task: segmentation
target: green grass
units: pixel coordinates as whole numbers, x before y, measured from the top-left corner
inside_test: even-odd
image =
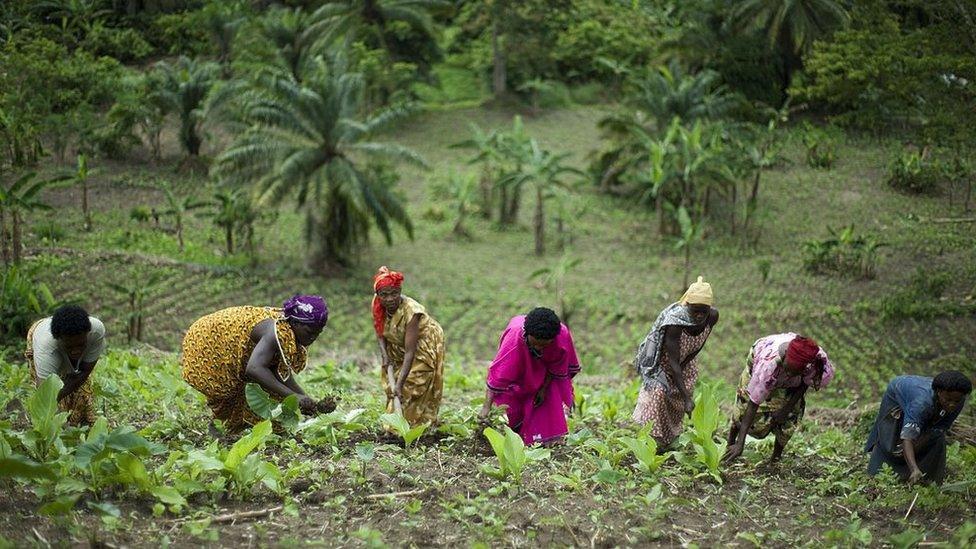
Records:
[[[692,254],[693,272],[711,281],[722,317],[700,358],[704,378],[719,382],[726,409],[750,343],[760,336],[787,330],[801,331],[820,341],[838,368],[834,384],[807,400],[812,423],[795,439],[785,468],[752,470],[771,449],[769,441],[749,443],[743,464],[732,469],[721,488],[668,461],[659,479],[637,475],[627,461],[607,469],[599,448],[576,441],[527,474],[522,488],[498,484],[480,471],[492,459],[490,449],[463,437],[423,443],[411,454],[381,445],[375,461],[361,467],[351,451],[358,438],[328,450],[278,440],[266,452],[294,476],[312,478],[312,486],[282,500],[304,511],[274,518],[286,528],[265,525],[205,529],[195,519],[220,513],[220,498],[197,504],[172,532],[146,534],[186,543],[216,531],[222,544],[246,542],[248,531],[265,544],[322,539],[325,544],[384,542],[393,545],[430,542],[429,530],[444,544],[468,542],[553,544],[740,543],[806,544],[857,537],[867,527],[878,544],[910,527],[928,533],[930,540],[946,540],[964,520],[974,520],[972,490],[950,505],[931,492],[908,522],[900,521],[914,492],[858,476],[865,463],[859,449],[867,422],[837,424],[823,418],[851,415],[840,408],[872,409],[889,378],[902,373],[932,373],[950,366],[974,374],[976,320],[972,317],[882,321],[876,310],[880,299],[908,283],[918,266],[952,274],[947,299],[964,302],[976,287],[976,248],[970,224],[937,224],[917,220],[955,215],[942,197],[912,197],[893,192],[883,181],[890,150],[886,144],[850,138],[839,147],[836,167],[828,171],[808,168],[799,136],[788,135],[788,162],[765,174],[760,195],[764,231],[757,250],[747,248],[718,221],[710,226],[708,240]],[[165,165],[151,169],[137,163],[104,163],[93,179],[95,232],[84,233],[76,190],[55,188],[48,196],[66,233],[60,241],[42,244],[36,234],[26,236],[35,253],[31,260],[60,299],[81,302],[106,321],[112,349],[124,349],[125,302],[107,284],[137,280],[149,268],[166,274],[147,300],[146,341],[168,353],[177,350],[182,333],[196,318],[226,305],[279,303],[297,291],[326,295],[332,311],[329,328],[311,350],[310,369],[299,378],[314,391],[339,390],[346,395],[344,410],[362,406],[374,431],[381,408],[375,342],[368,308],[374,269],[383,263],[406,274],[404,293],[421,301],[445,329],[448,345],[444,414],[449,424],[467,426],[483,392],[483,375],[509,317],[537,305],[555,305],[555,296],[528,278],[531,273],[560,259],[555,249],[542,259],[532,255],[531,198],[524,201],[519,228],[504,231],[474,216],[468,226],[476,236],[471,242],[451,238],[451,220],[431,221],[421,215],[436,203],[429,182],[468,169],[466,152],[448,146],[467,137],[470,123],[497,129],[511,124],[512,111],[490,106],[419,114],[394,132],[391,139],[420,151],[431,170],[402,169],[402,187],[416,226],[414,241],[398,231],[393,247],[376,238],[355,269],[338,278],[305,271],[302,218],[288,206],[259,231],[259,265],[252,269],[245,254],[225,255],[221,233],[204,217],[187,220],[187,251],[179,253],[173,234],[128,219],[134,205],[163,206],[155,181],[164,177],[201,199],[213,194],[208,182],[176,173],[174,150]],[[566,279],[567,292],[581,302],[571,324],[584,367],[576,385],[591,410],[573,422],[573,431],[608,444],[623,435],[637,387],[629,363],[657,313],[681,294],[682,260],[656,233],[654,216],[624,200],[596,194],[585,183],[580,190],[585,210],[571,225],[575,240],[569,252],[583,261]],[[174,354],[116,355],[97,374],[105,392],[100,405],[111,420],[135,425],[152,441],[165,441],[170,450],[205,445],[207,412],[197,395],[178,379]],[[802,243],[849,224],[887,243],[875,280],[810,275],[802,267]],[[586,105],[525,117],[526,130],[553,151],[568,152],[578,168],[601,143],[595,124],[609,107]],[[81,537],[101,523],[90,513],[79,513],[72,527],[46,522],[42,532]],[[135,499],[106,495],[123,505],[137,531],[150,528],[153,519]],[[283,499],[259,490],[255,500],[233,504],[235,508],[271,507]],[[405,500],[365,499],[365,494],[420,490],[425,493]],[[132,543],[125,531],[110,528],[98,535]],[[762,283],[759,260],[771,261],[769,280]],[[12,523],[0,520],[0,535],[15,536]],[[940,520],[940,505],[953,509],[949,523]],[[28,497],[19,508],[33,510],[35,500]],[[40,224],[46,217],[39,213],[27,225]],[[963,420],[973,424],[972,404]]]

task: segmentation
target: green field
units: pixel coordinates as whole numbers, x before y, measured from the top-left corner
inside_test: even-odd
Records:
[[[672,458],[655,474],[640,473],[618,440],[635,429],[627,424],[638,387],[630,362],[657,313],[682,292],[683,258],[657,231],[652,212],[579,183],[577,217],[570,222],[572,240],[565,252],[582,261],[566,278],[566,292],[577,304],[569,321],[584,369],[575,384],[586,405],[571,422],[571,437],[546,460],[529,466],[521,484],[496,480],[482,469],[498,462],[475,428],[486,368],[508,319],[537,305],[556,306],[555,296],[529,275],[558,261],[562,253],[553,249],[543,258],[532,255],[531,198],[522,205],[520,225],[507,231],[472,215],[470,241],[455,238],[431,183],[459,171],[476,171],[466,151],[448,148],[469,135],[469,124],[498,129],[510,125],[513,110],[487,107],[419,113],[395,130],[392,139],[423,154],[431,169],[404,169],[400,184],[415,224],[413,240],[399,230],[391,247],[377,234],[355,267],[341,274],[307,272],[301,216],[287,206],[259,230],[260,259],[254,267],[244,254],[225,256],[221,232],[205,217],[189,217],[183,254],[167,230],[129,219],[133,206],[164,207],[159,181],[168,180],[183,193],[207,200],[215,188],[204,178],[176,170],[180,151],[169,141],[161,166],[139,160],[100,163],[93,179],[94,231],[84,232],[77,188],[52,188],[44,197],[56,210],[31,216],[33,228],[54,219],[65,231],[56,241],[28,234],[28,264],[59,300],[79,302],[106,322],[112,351],[94,373],[102,412],[112,426],[128,424],[164,449],[144,460],[156,483],[170,483],[193,476],[184,459],[192,450],[229,446],[231,439],[213,444],[207,433],[208,412],[201,398],[179,379],[177,351],[183,331],[198,317],[228,305],[274,305],[296,293],[321,293],[330,303],[330,325],[310,351],[309,367],[300,377],[310,394],[340,393],[340,414],[361,408],[365,411],[333,440],[273,435],[257,454],[277,466],[281,479],[236,493],[226,487],[203,490],[168,510],[134,485],[105,479],[104,489],[87,491],[71,515],[47,517],[36,507],[51,496],[17,489],[0,494],[0,534],[16,546],[81,543],[150,546],[162,543],[232,545],[558,545],[849,546],[973,540],[976,517],[976,460],[971,433],[950,449],[950,477],[946,488],[910,488],[863,476],[867,458],[859,451],[887,380],[902,373],[931,374],[950,367],[976,375],[976,319],[972,315],[920,320],[884,320],[879,313],[881,300],[907,286],[918,268],[951,275],[945,301],[971,304],[976,290],[976,241],[973,224],[932,222],[953,215],[945,198],[901,195],[884,184],[884,171],[895,144],[847,135],[832,170],[808,168],[798,130],[782,130],[786,159],[765,174],[760,198],[762,237],[752,248],[716,221],[692,255],[692,272],[711,282],[722,317],[700,358],[704,384],[716,387],[726,412],[747,350],[756,337],[794,330],[818,339],[838,369],[834,383],[808,398],[808,417],[780,466],[762,465],[772,441],[751,441],[741,462],[723,472],[723,483]],[[410,448],[401,448],[381,434],[378,356],[368,308],[374,269],[384,264],[406,273],[404,293],[421,301],[446,330],[448,352],[442,426]],[[803,267],[803,242],[850,224],[886,243],[874,280],[809,274]],[[611,107],[580,105],[525,118],[526,130],[550,150],[572,153],[572,163],[582,169],[602,143],[596,123]],[[149,273],[161,273],[146,297],[144,343],[125,343],[126,298],[110,286],[148,280]],[[6,402],[27,399],[28,379],[13,348],[4,367]],[[222,522],[214,516],[284,506],[261,518]],[[19,404],[7,406],[13,430],[28,428]],[[976,417],[971,403],[959,423],[971,427]],[[217,474],[204,472],[196,480],[216,483]],[[762,261],[771,262],[767,281],[760,275]],[[376,449],[370,460],[356,450]]]

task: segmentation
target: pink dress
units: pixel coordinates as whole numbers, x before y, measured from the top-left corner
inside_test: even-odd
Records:
[[[569,329],[564,324],[552,343],[544,349],[540,357],[533,356],[526,342],[523,328],[525,315],[513,317],[501,337],[498,351],[488,371],[487,385],[495,405],[507,405],[507,414],[510,428],[519,433],[526,444],[540,443],[564,436],[568,431],[564,409],[573,406],[573,396],[572,378],[581,370]],[[536,407],[533,399],[544,383],[548,374],[550,381],[542,404]]]
[[[662,448],[667,447],[680,435],[683,426],[684,410],[684,402],[677,388],[656,383],[648,387],[642,387],[632,417],[633,421],[643,425],[653,420],[652,435]],[[689,356],[702,348],[711,331],[710,325],[698,335],[690,335],[682,329],[680,336],[680,355],[679,362],[683,363]],[[699,374],[697,356],[682,367],[683,378],[681,381],[688,395],[692,395]],[[662,345],[658,360],[658,364],[667,371],[669,362],[666,349]],[[669,372],[667,376],[668,383],[674,383]]]

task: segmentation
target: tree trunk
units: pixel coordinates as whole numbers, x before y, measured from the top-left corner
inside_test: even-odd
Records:
[[[88,190],[88,185],[87,178],[82,181],[83,188],[82,207],[85,221],[84,223],[84,227],[86,231],[92,231],[92,221],[89,209]]]
[[[499,223],[503,225],[506,223],[507,219],[506,217],[508,196],[508,190],[506,186],[501,186],[499,190]]]
[[[506,62],[504,54],[502,50],[500,33],[498,19],[499,15],[497,14],[498,8],[496,8],[496,13],[492,25],[492,41],[493,63],[492,79],[493,85],[493,94],[497,98],[503,95],[507,92],[507,77]]]
[[[9,265],[11,261],[9,246],[9,242],[6,219],[5,210],[0,207],[0,255],[5,265]]]
[[[228,254],[233,254],[234,252],[233,230],[233,226],[229,225],[225,227],[225,233],[226,245]]]
[[[517,224],[521,198],[521,185],[517,185],[512,190],[506,215],[507,219],[506,223],[512,225]]]
[[[463,207],[459,207],[457,219],[452,229],[452,233],[456,236],[465,238],[469,236],[468,231],[464,228],[463,224],[466,216],[466,212]]]
[[[489,171],[486,166],[482,171],[482,174],[480,180],[481,196],[482,203],[481,214],[484,219],[489,220],[491,217],[492,185],[491,176]]]
[[[744,223],[744,227],[748,228],[757,207],[758,195],[762,170],[761,168],[757,168],[754,179],[753,184],[747,205]]]
[[[564,250],[567,244],[567,237],[565,233],[564,220],[561,215],[556,218],[556,223],[558,248],[560,251]]]
[[[21,232],[21,221],[19,211],[16,209],[12,209],[12,251],[13,263],[18,264],[21,260],[22,251]]]
[[[182,253],[185,247],[183,236],[182,218],[177,217],[176,226],[176,234],[178,242],[179,250]]]
[[[730,234],[734,236],[736,232],[737,202],[737,190],[738,184],[734,182],[731,187],[731,210],[730,221]]]
[[[534,219],[535,245],[535,254],[540,257],[545,253],[544,230],[544,199],[541,185],[537,185],[536,208]]]
[[[136,337],[137,324],[136,309],[136,292],[132,291],[129,295],[129,304],[130,312],[127,330],[127,343],[131,344]]]
[[[664,212],[663,202],[663,198],[659,192],[655,199],[655,211],[657,216],[658,224],[658,231],[660,236],[663,236],[667,233],[666,228],[666,222]]]

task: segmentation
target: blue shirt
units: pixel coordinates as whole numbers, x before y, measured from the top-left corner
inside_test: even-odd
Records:
[[[952,413],[940,409],[937,405],[935,392],[932,387],[933,378],[920,376],[905,375],[894,378],[889,384],[885,393],[881,408],[890,410],[894,405],[902,410],[902,429],[900,435],[902,439],[916,440],[924,431],[944,432],[950,427],[962,410],[962,406]]]

